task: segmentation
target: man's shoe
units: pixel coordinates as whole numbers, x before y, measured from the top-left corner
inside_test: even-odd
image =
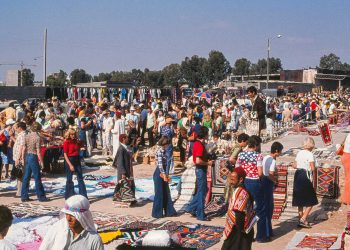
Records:
[[[50,199],[45,197],[45,198],[40,199],[39,202],[46,202],[50,201]]]
[[[27,202],[34,201],[32,199],[28,198],[26,199],[21,199],[22,202]]]

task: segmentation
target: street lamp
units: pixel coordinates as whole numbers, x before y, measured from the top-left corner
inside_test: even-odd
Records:
[[[272,40],[276,38],[281,38],[282,36],[283,35],[278,35],[274,37],[270,39],[271,38],[268,38],[267,49],[267,80],[266,89],[268,89],[269,79],[269,67],[270,51],[270,40]]]

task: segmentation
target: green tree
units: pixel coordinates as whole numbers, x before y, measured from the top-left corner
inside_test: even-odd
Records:
[[[170,64],[162,69],[162,73],[164,80],[164,84],[170,86],[174,86],[180,81],[182,77],[181,66],[178,64]]]
[[[19,79],[21,83],[22,81],[22,86],[33,86],[34,81],[34,77],[35,77],[34,73],[32,73],[30,69],[25,69],[27,68],[23,69],[21,73]],[[22,76],[22,80],[21,82],[21,78]]]
[[[82,83],[86,83],[91,81],[92,78],[91,75],[87,74],[84,69],[76,69],[72,71],[70,75],[70,80],[72,84]]]
[[[223,80],[231,71],[231,67],[229,62],[225,57],[222,52],[213,50],[209,53],[208,61],[207,59],[206,72],[207,76],[205,77],[212,83],[218,83],[218,82]]]
[[[186,56],[185,60],[181,62],[181,71],[184,77],[191,87],[199,87],[203,85],[207,82],[206,74],[207,64],[207,59],[195,55],[190,58]]]
[[[98,75],[93,77],[93,81],[99,82],[112,80],[111,79],[112,77],[112,74],[110,73],[99,73]]]
[[[253,64],[252,63],[251,70],[251,74],[255,75],[259,75],[266,74],[267,70],[267,60],[265,59],[259,59],[257,63]]]
[[[48,76],[46,80],[46,84],[49,86],[57,87],[61,87],[66,85],[67,77],[67,73],[62,70],[60,70],[59,73],[51,74],[53,75]]]
[[[267,74],[267,60],[265,59],[259,59],[257,63],[256,64],[252,64],[250,72],[253,74],[258,75]],[[270,74],[277,73],[281,70],[283,69],[282,66],[281,60],[279,58],[275,58],[273,57],[269,59],[269,72]]]
[[[236,75],[248,75],[250,71],[251,63],[248,59],[244,58],[239,58],[241,59],[237,59],[234,65],[233,73]]]
[[[342,64],[339,57],[332,53],[331,53],[327,55],[323,55],[320,59],[319,67],[324,69],[335,70],[341,70],[342,68]]]
[[[282,70],[283,70],[282,66],[282,62],[281,62],[280,58],[276,58],[272,57],[273,58],[270,58],[269,62],[269,66],[270,68],[269,73],[277,73]]]

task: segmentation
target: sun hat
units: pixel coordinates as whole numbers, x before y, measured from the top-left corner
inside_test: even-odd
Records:
[[[11,118],[9,119],[7,119],[5,123],[6,126],[9,126],[15,124],[15,121]]]

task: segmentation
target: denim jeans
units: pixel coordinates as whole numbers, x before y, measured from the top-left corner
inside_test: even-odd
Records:
[[[174,165],[173,160],[173,145],[169,145],[166,149],[165,152],[167,159],[167,166],[166,173],[168,174],[170,173],[171,175],[174,171],[173,166]]]
[[[78,156],[71,156],[73,157],[69,157],[69,159],[73,165],[77,176],[78,186],[79,190],[79,194],[85,196],[87,199],[87,193],[85,184],[83,178],[82,174],[82,170],[80,162],[80,157]],[[65,161],[64,165],[67,178],[66,182],[65,195],[65,199],[67,199],[75,194],[74,188],[73,177],[74,172],[71,172],[68,165],[66,161]]]
[[[32,173],[35,181],[35,188],[37,196],[39,201],[45,199],[46,199],[44,188],[41,179],[40,168],[38,160],[38,156],[35,154],[26,154],[25,159],[25,168],[22,186],[21,193],[21,200],[25,200],[29,199],[29,186]]]
[[[273,193],[274,187],[274,183],[267,177],[263,177],[262,182],[264,194],[264,199],[266,214],[266,225],[267,231],[266,235],[267,237],[271,237],[273,236],[272,229],[272,218],[274,206]]]
[[[156,218],[160,218],[164,216],[172,216],[176,214],[171,197],[170,189],[169,188],[169,184],[165,182],[164,181],[160,176],[160,171],[158,167],[157,167],[154,173],[153,177],[155,194],[154,199],[152,211],[152,217]]]
[[[191,202],[188,206],[186,210],[188,212],[193,214],[196,213],[197,217],[197,219],[202,220],[206,219],[206,216],[204,212],[205,203],[205,199],[207,191],[207,172],[206,168],[200,167],[196,167],[195,173],[196,173],[197,192],[194,196]]]
[[[261,241],[266,240],[267,236],[267,231],[266,214],[264,198],[264,193],[262,183],[259,179],[250,179],[246,178],[244,183],[246,188],[251,195],[255,202],[254,208],[256,212],[256,215],[260,218],[258,222],[257,223],[257,232],[256,239],[257,241]]]

